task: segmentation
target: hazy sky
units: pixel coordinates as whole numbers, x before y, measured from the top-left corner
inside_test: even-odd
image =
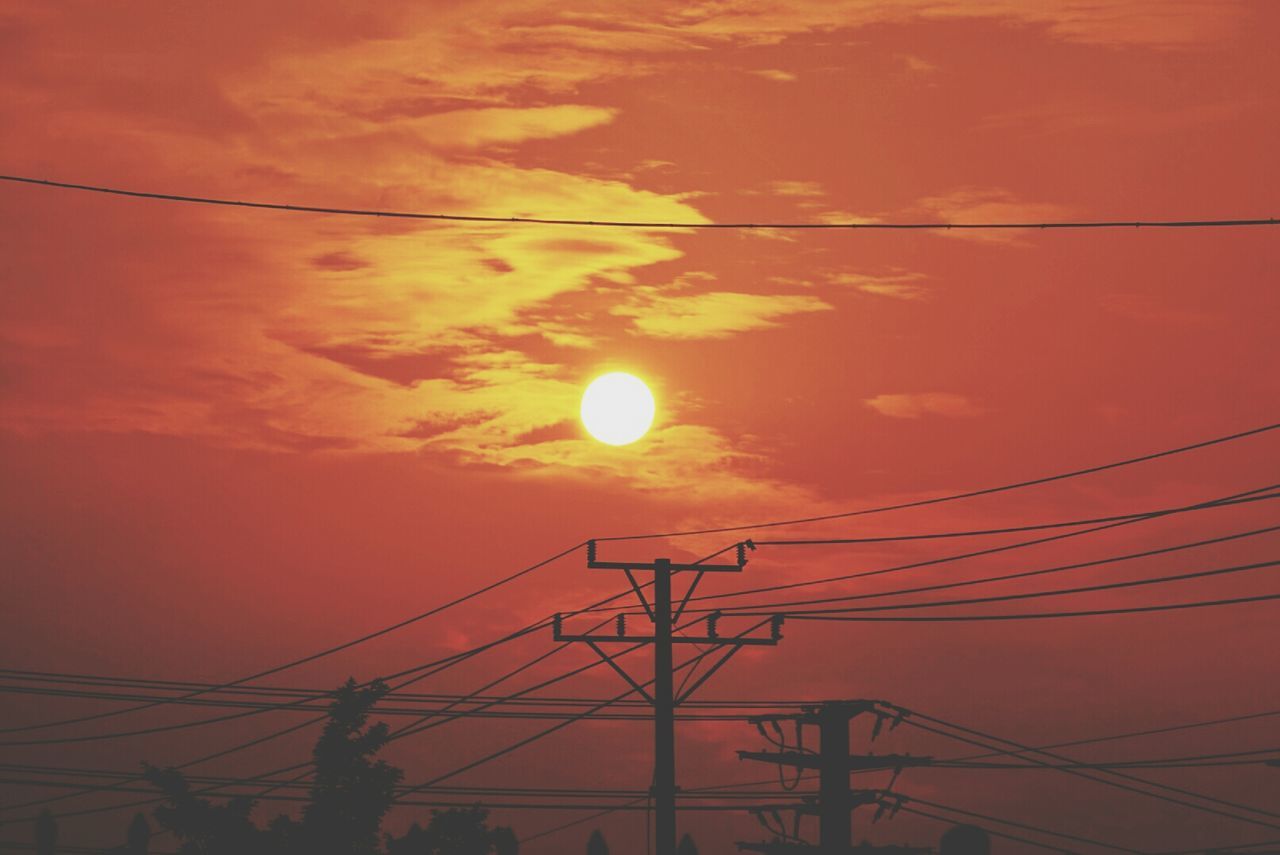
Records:
[[[1280,247],[1274,229],[1015,233],[728,232],[423,223],[186,206],[0,185],[0,636],[7,668],[228,680],[395,622],[588,538],[808,516],[989,486],[1171,447],[1276,421]],[[9,1],[0,13],[0,172],[52,179],[261,201],[489,215],[672,221],[1029,220],[1276,216],[1280,4],[1229,0],[911,0],[659,2],[57,3]],[[1050,742],[1278,708],[1274,609],[1267,604],[1147,616],[1000,624],[792,624],[781,647],[744,654],[708,685],[706,697],[877,697],[1029,742]],[[1266,436],[1104,475],[968,502],[788,530],[786,535],[887,535],[1091,517],[1185,504],[1271,484],[1280,441]],[[1274,839],[1279,831],[1183,810],[1050,773],[908,772],[903,793],[1141,847],[1172,849]],[[620,578],[585,571],[581,552],[461,608],[274,680],[313,687],[400,670],[617,590]],[[579,724],[458,782],[646,787],[650,734],[643,723]],[[873,583],[888,588],[1084,560],[1258,527],[1276,518],[1268,503],[1185,516]],[[0,747],[2,762],[122,768],[179,762],[294,720],[284,715],[170,734],[45,748]],[[709,579],[704,592],[824,576],[961,551],[971,542],[756,552],[744,579]],[[582,386],[610,368],[643,376],[658,397],[658,424],[642,442],[615,449],[590,440],[576,420]],[[441,728],[389,751],[411,784],[533,732],[540,724],[489,720]],[[687,787],[771,776],[734,755],[761,742],[750,726],[684,726],[680,778]],[[1040,588],[1188,571],[1274,558],[1276,535],[1045,581]],[[1003,607],[1007,610],[1113,607],[1267,593],[1266,573]],[[1274,728],[1256,725],[1099,746],[1086,758],[1166,756],[1274,746]],[[1242,769],[1160,772],[1162,781],[1271,808],[1279,771]],[[466,690],[550,647],[538,634],[437,679],[437,691]],[[690,558],[731,543],[732,535],[610,545],[610,556]],[[707,853],[763,835],[750,816],[689,818]],[[305,752],[304,736],[208,768],[249,775]],[[873,841],[932,844],[941,826],[905,815],[865,832]],[[5,726],[99,709],[83,702],[6,701]],[[904,728],[876,749],[951,755],[965,749]],[[601,820],[620,855],[641,851],[643,814]],[[85,842],[123,827],[129,813],[66,823],[63,840]],[[100,723],[102,732],[191,718],[200,710],[159,711]],[[624,687],[602,668],[564,690],[601,698]],[[529,855],[581,849],[591,825],[528,846]],[[526,835],[576,815],[503,812]],[[552,676],[591,655],[575,649],[533,673]],[[803,591],[813,597],[873,589],[864,581]],[[118,801],[102,794],[61,803],[66,810]],[[49,793],[6,786],[8,804]]]

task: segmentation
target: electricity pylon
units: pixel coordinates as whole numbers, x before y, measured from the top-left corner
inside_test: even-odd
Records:
[[[894,779],[903,768],[930,764],[933,758],[908,755],[850,755],[850,722],[863,713],[877,716],[871,739],[878,736],[886,720],[895,728],[902,719],[902,713],[874,700],[829,701],[803,708],[801,713],[755,717],[752,721],[763,736],[782,750],[776,751],[738,751],[739,758],[819,772],[818,797],[797,809],[792,832],[788,834],[779,817],[777,827],[771,827],[762,814],[758,819],[780,839],[765,843],[738,843],[740,849],[774,855],[816,851],[798,837],[802,815],[815,814],[819,817],[819,843],[815,850],[822,855],[879,854],[926,852],[931,850],[897,846],[853,845],[852,816],[856,808],[877,805],[877,818],[886,812],[895,814],[900,804],[891,792],[892,784],[882,790],[850,788],[850,774],[855,771],[894,770]],[[803,726],[816,725],[819,731],[820,749],[817,753],[803,747]],[[780,722],[794,723],[797,743],[794,748],[787,745]],[[769,736],[766,724],[776,733],[778,738]]]
[[[735,636],[719,636],[719,613],[713,612],[692,623],[705,624],[704,635],[688,635],[678,623],[704,573],[741,572],[746,563],[746,543],[738,543],[736,564],[676,563],[662,557],[651,562],[599,561],[594,539],[587,544],[587,569],[623,571],[654,629],[651,635],[627,635],[624,615],[618,615],[614,633],[569,634],[564,631],[562,614],[557,613],[553,620],[553,634],[556,641],[585,643],[654,708],[654,774],[652,788],[655,813],[655,855],[676,855],[677,841],[675,800],[677,796],[674,725],[675,708],[687,700],[744,646],[775,646],[781,639],[782,616],[775,616],[767,621],[771,631],[766,637],[752,634],[764,621]],[[725,649],[706,671],[677,695],[674,686],[673,645],[686,644]],[[654,645],[654,672],[651,691],[625,671],[600,645],[620,643]],[[696,574],[673,610],[672,577],[680,573]],[[635,572],[653,573],[651,598],[646,597],[644,587],[637,582]]]

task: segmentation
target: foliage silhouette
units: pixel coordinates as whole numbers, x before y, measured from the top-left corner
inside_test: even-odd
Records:
[[[698,849],[691,835],[686,833],[680,840],[677,849],[677,855],[698,855]]]
[[[182,773],[173,769],[160,769],[147,765],[144,772],[146,779],[164,794],[166,803],[154,809],[154,817],[161,826],[175,835],[180,841],[179,852],[183,855],[266,855],[270,852],[266,835],[255,826],[250,817],[254,804],[251,798],[239,796],[219,805],[194,795]]]
[[[975,826],[965,824],[955,826],[949,829],[943,834],[939,844],[939,855],[990,855],[990,838],[987,832]]]
[[[219,803],[194,795],[184,775],[176,770],[145,766],[145,778],[165,795],[165,803],[153,812],[157,823],[178,838],[181,855],[384,855],[468,855],[518,855],[518,841],[511,828],[488,825],[488,810],[481,805],[433,812],[426,829],[415,823],[402,838],[382,834],[381,825],[394,801],[395,789],[404,773],[376,756],[390,740],[386,723],[369,724],[370,711],[389,689],[381,680],[363,688],[350,679],[333,694],[327,722],[313,749],[314,775],[306,804],[299,818],[279,815],[263,830],[252,821],[255,800],[243,795]],[[129,855],[146,855],[151,831],[141,814],[131,824],[127,846],[115,851]]]
[[[602,833],[598,829],[593,831],[589,838],[587,845],[587,855],[609,855],[609,847]]]
[[[490,827],[488,823],[488,810],[478,805],[470,808],[453,808],[442,811],[432,811],[431,819],[425,829],[416,823],[399,839],[387,838],[387,855],[517,855],[518,840],[510,828],[501,826]]]

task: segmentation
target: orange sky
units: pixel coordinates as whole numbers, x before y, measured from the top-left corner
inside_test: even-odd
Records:
[[[172,205],[5,184],[0,190],[0,554],[7,571],[0,621],[6,667],[215,680],[234,678],[396,621],[589,537],[806,516],[975,488],[1158,450],[1276,420],[1280,246],[1273,229],[1017,233],[709,232],[415,223]],[[0,11],[0,172],[78,182],[263,201],[491,215],[644,220],[1017,220],[1276,216],[1280,6],[1260,0],[888,0],[573,4],[515,0],[422,3],[16,3]],[[707,690],[721,697],[881,697],[1023,740],[1051,741],[1278,707],[1273,611],[1264,605],[1162,616],[1001,625],[794,625],[781,648],[742,656]],[[820,533],[887,534],[1089,517],[1193,502],[1269,484],[1279,441],[1267,437],[1053,487],[820,527]],[[1144,847],[1172,849],[1280,836],[1063,779],[938,773],[904,776],[903,792]],[[618,580],[586,574],[579,554],[469,606],[284,677],[309,687],[401,669],[614,590]],[[464,780],[646,786],[649,736],[642,724],[590,724],[559,735]],[[1275,516],[1265,502],[961,568],[917,572],[912,582],[1105,555],[1258,526]],[[646,377],[659,399],[658,425],[643,442],[615,450],[587,439],[575,417],[584,382],[613,367]],[[75,745],[56,755],[6,747],[10,761],[131,768],[141,759],[168,764],[259,732],[246,723],[176,737]],[[933,546],[758,553],[741,584],[802,579],[946,552]],[[394,748],[410,783],[513,740],[523,726],[489,720]],[[682,732],[681,778],[693,785],[769,776],[736,761],[735,749],[759,747],[750,727],[694,727]],[[1072,600],[1102,607],[1265,592],[1262,577]],[[1111,749],[1124,757],[1274,745],[1262,726]],[[1255,804],[1276,770],[1167,772],[1169,782]],[[1274,536],[1142,567],[1150,575],[1273,557]],[[466,689],[548,646],[541,635],[441,680],[441,691]],[[707,852],[762,834],[749,816],[690,819]],[[727,542],[726,538],[611,546],[626,555],[696,556]],[[876,841],[932,843],[939,826],[904,816],[867,834]],[[601,820],[620,852],[640,851],[641,817]],[[306,740],[222,766],[234,775],[298,755]],[[530,855],[578,849],[590,826],[528,846]],[[620,689],[605,673],[579,680],[573,691],[602,697]],[[573,816],[503,814],[528,834]],[[894,737],[896,750],[952,752],[919,734]],[[117,821],[97,819],[63,832],[79,842]],[[45,714],[33,704],[4,721]]]

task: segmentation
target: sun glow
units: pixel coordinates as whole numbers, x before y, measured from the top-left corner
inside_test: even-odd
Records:
[[[653,422],[656,408],[653,395],[643,381],[633,375],[621,372],[611,372],[598,377],[589,384],[583,394],[580,412],[583,424],[592,437],[606,444],[617,446],[631,444],[646,434]]]

